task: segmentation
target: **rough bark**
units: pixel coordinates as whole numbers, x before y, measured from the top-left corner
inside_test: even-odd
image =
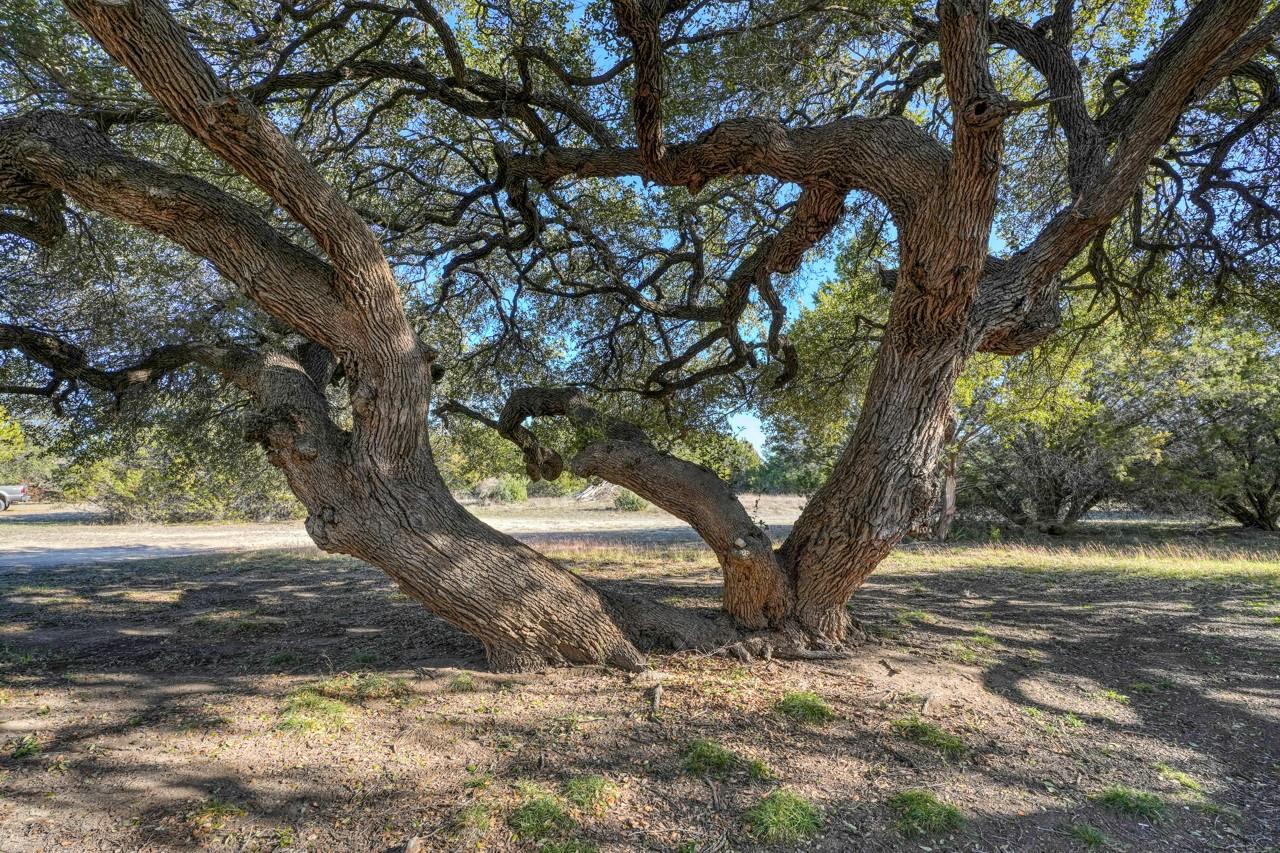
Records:
[[[947,456],[943,467],[939,513],[933,527],[933,538],[938,542],[947,542],[957,513],[957,475],[959,452],[953,449]]]

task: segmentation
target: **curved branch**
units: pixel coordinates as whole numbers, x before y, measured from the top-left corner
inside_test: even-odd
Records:
[[[351,207],[320,175],[317,170],[247,98],[234,94],[218,78],[159,0],[132,0],[127,4],[101,3],[94,0],[66,0],[67,8],[112,57],[127,67],[147,91],[180,126],[275,200],[309,231],[335,267],[340,298],[357,295],[362,299],[399,298],[377,237]]]
[[[934,190],[945,173],[949,151],[911,120],[892,116],[879,118],[849,118],[818,126],[788,129],[775,119],[745,118],[722,122],[691,142],[667,145],[662,175],[650,175],[637,148],[553,148],[539,155],[512,156],[510,168],[548,185],[569,175],[578,178],[640,176],[671,186],[686,186],[694,193],[712,179],[741,175],[762,175],[805,186],[824,186],[843,195],[854,190],[865,190],[882,199],[898,219],[908,219],[917,202]]]
[[[1117,140],[1104,169],[1069,207],[1057,213],[1028,246],[1011,256],[997,284],[1005,311],[974,312],[969,323],[976,344],[1001,329],[1019,325],[1057,298],[1057,277],[1063,268],[1123,211],[1159,149],[1169,137],[1188,102],[1204,83],[1208,69],[1218,68],[1224,55],[1240,59],[1236,46],[1247,41],[1251,50],[1261,49],[1245,29],[1259,9],[1260,0],[1203,0],[1145,64],[1142,75],[1098,122],[1106,138]]]
[[[690,524],[716,555],[725,576],[724,606],[743,627],[756,628],[779,625],[788,611],[791,598],[790,586],[777,561],[768,535],[753,522],[728,485],[707,468],[656,449],[643,430],[627,422],[605,416],[590,406],[576,388],[526,388],[513,391],[496,421],[452,400],[439,410],[468,416],[494,428],[522,449],[531,478],[558,476],[564,466],[559,454],[540,445],[535,435],[522,425],[530,417],[563,416],[583,430],[604,436],[589,443],[570,460],[570,469],[580,477],[596,476],[632,491]]]

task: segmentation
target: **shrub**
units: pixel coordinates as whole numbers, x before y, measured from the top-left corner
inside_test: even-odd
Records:
[[[615,498],[613,504],[616,510],[628,512],[636,512],[645,510],[650,506],[649,502],[629,490],[623,489]]]
[[[541,480],[529,483],[527,490],[529,497],[569,497],[578,493],[587,483],[586,479],[577,477],[566,472],[555,480]]]
[[[526,479],[510,474],[505,474],[485,479],[476,484],[472,490],[473,496],[482,503],[490,503],[504,504],[524,502],[528,497],[528,487]]]
[[[146,429],[124,450],[104,437],[105,446],[92,445],[53,472],[51,490],[65,499],[96,504],[113,520],[138,522],[245,521],[274,521],[303,516],[303,508],[290,491],[281,473],[267,464],[260,450],[250,445],[223,424],[212,423],[196,427],[171,428],[164,426]]]

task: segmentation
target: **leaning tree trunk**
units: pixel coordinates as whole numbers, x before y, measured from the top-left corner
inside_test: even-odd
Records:
[[[813,496],[783,546],[781,555],[787,571],[795,580],[799,624],[816,637],[833,644],[844,641],[849,627],[845,603],[906,532],[922,524],[933,502],[936,463],[950,419],[951,394],[965,358],[958,339],[949,350],[933,351],[911,350],[898,341],[886,339],[872,377],[861,417],[828,482]]]
[[[353,502],[335,507],[332,501],[308,519],[307,528],[319,547],[326,551],[350,554],[384,571],[408,594],[444,620],[481,640],[493,669],[508,671],[542,667],[550,663],[604,663],[631,670],[642,667],[643,658],[614,622],[599,594],[578,577],[527,546],[479,521],[454,501],[437,475],[426,473],[410,480],[366,481],[347,495]]]

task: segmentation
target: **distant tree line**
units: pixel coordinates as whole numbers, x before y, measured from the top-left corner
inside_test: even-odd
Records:
[[[957,520],[984,530],[993,522],[1050,534],[1067,532],[1099,506],[1121,504],[1135,510],[1233,521],[1249,528],[1273,531],[1280,525],[1280,335],[1264,316],[1232,316],[1209,307],[1171,302],[1161,313],[1148,312],[1140,323],[1124,311],[1095,312],[1089,305],[1071,305],[1067,333],[1031,352],[1010,358],[983,355],[973,359],[957,384],[953,422],[939,463],[940,495],[930,530],[915,533],[946,539]],[[763,490],[809,492],[824,480],[859,406],[839,406],[840,399],[858,400],[887,299],[865,264],[847,253],[839,266],[840,276],[819,291],[812,306],[798,318],[793,338],[809,366],[793,388],[768,400],[764,407],[769,440],[767,459],[752,485]]]

